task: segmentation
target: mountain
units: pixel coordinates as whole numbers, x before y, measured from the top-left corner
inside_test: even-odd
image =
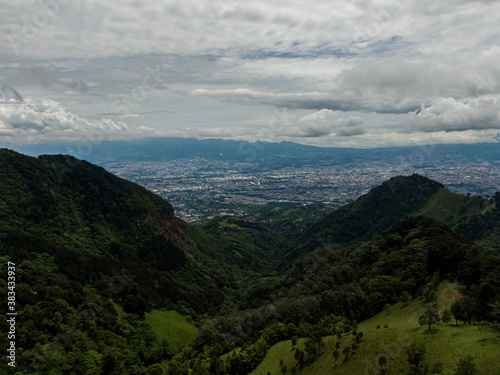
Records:
[[[500,252],[500,243],[494,243],[494,239],[498,238],[498,233],[495,229],[500,222],[498,214],[500,207],[494,200],[477,197],[469,197],[450,192],[442,184],[419,175],[415,174],[409,176],[397,176],[374,188],[370,192],[354,201],[335,210],[308,229],[298,241],[299,243],[288,252],[287,257],[291,259],[295,259],[319,247],[328,246],[338,248],[359,241],[365,241],[382,232],[400,220],[412,216],[419,215],[435,219],[455,229],[469,238],[486,246],[486,250],[492,253]],[[482,226],[486,229],[481,232],[478,228]]]
[[[479,245],[483,250],[492,254],[500,255],[500,194],[498,191],[491,202],[494,203],[485,207],[481,212],[481,214],[468,216],[459,218],[452,223],[452,226],[457,232],[462,234]]]
[[[221,249],[223,253],[230,254],[234,254],[238,257],[237,264],[243,268],[253,265],[254,269],[259,269],[261,274],[269,273],[277,268],[277,262],[284,250],[288,245],[288,241],[280,235],[267,229],[260,225],[252,222],[229,216],[224,216],[213,220],[203,228],[214,236],[220,245],[227,247]]]
[[[231,240],[220,238],[187,224],[175,216],[172,206],[160,197],[137,185],[112,175],[102,168],[71,157],[59,155],[31,158],[3,148],[0,152],[0,231],[3,235],[2,244],[2,255],[8,255],[13,262],[18,263],[41,254],[47,254],[53,258],[60,272],[69,278],[82,284],[95,283],[105,277],[111,277],[114,271],[124,269],[136,279],[122,297],[124,309],[142,314],[153,306],[164,307],[183,301],[194,311],[200,313],[221,305],[225,299],[221,287],[237,288],[237,280],[253,270],[251,255],[249,264],[241,268],[237,266],[240,256],[228,250]]]
[[[168,342],[157,340],[153,327],[177,328],[160,320],[176,317],[176,326],[183,325],[177,335],[198,330],[191,324],[239,303],[241,290],[265,268],[271,272],[273,259],[283,240],[255,224],[239,221],[236,225],[227,220],[227,230],[235,231],[235,236],[226,236],[217,228],[202,229],[188,224],[177,218],[171,204],[142,187],[117,177],[93,164],[64,155],[43,155],[37,158],[26,156],[8,149],[0,149],[0,257],[4,264],[14,264],[16,285],[11,287],[4,279],[0,279],[0,291],[3,296],[14,290],[18,315],[16,343],[18,350],[17,362],[22,373],[48,374],[58,370],[79,374],[146,374],[146,369],[175,354],[168,347]],[[184,314],[184,318],[162,312],[158,309],[174,309]],[[0,325],[3,333],[9,331],[8,323],[5,319]],[[0,339],[2,346],[8,347],[7,335],[2,335]],[[145,312],[152,323],[142,321]],[[177,338],[174,342],[190,342],[185,340]]]
[[[421,161],[416,164],[428,163],[432,161],[430,157],[435,158],[449,159],[466,158],[471,159],[480,157],[486,161],[500,161],[500,149],[497,144],[464,144],[452,145],[442,144],[422,146],[373,148],[368,149],[321,147],[300,144],[292,142],[268,142],[262,141],[252,142],[215,139],[167,138],[150,138],[122,141],[97,141],[89,142],[91,151],[80,157],[96,163],[106,161],[153,161],[172,160],[197,157],[218,160],[223,160],[235,163],[246,162],[257,162],[272,166],[325,165],[331,165],[353,161],[379,160],[383,158],[394,158],[400,161],[402,156],[408,156]],[[18,146],[17,150],[29,155],[68,153],[78,156],[78,144],[58,143],[50,143]]]
[[[268,280],[269,300],[249,310],[226,316],[219,316],[203,325],[198,340],[198,346],[208,345],[206,340],[215,341],[221,346],[235,344],[242,347],[224,358],[228,374],[247,374],[266,357],[267,349],[282,341],[302,338],[301,350],[305,350],[305,357],[295,356],[295,360],[289,360],[298,373],[325,373],[314,369],[318,354],[323,355],[322,339],[341,341],[343,346],[348,343],[350,355],[358,351],[360,341],[364,341],[362,350],[377,354],[381,349],[378,345],[391,346],[384,333],[367,335],[359,341],[354,339],[362,322],[380,312],[386,315],[385,324],[392,328],[390,337],[409,337],[406,331],[413,332],[405,347],[410,345],[412,340],[421,340],[433,333],[415,328],[424,312],[438,303],[448,308],[457,300],[468,309],[471,320],[494,321],[500,312],[490,307],[499,305],[500,258],[483,253],[478,247],[443,224],[433,219],[416,216],[398,222],[381,235],[376,236],[370,241],[339,250],[324,248],[308,254],[301,260],[297,261],[282,281]],[[392,305],[401,301],[405,307],[410,301],[421,308],[406,315],[407,321],[393,322],[388,315]],[[482,325],[474,329],[474,337],[492,339],[498,332]],[[486,357],[475,358],[489,374],[495,374],[489,363],[494,357],[493,351]],[[265,367],[279,368],[280,357],[274,351],[269,353]],[[455,285],[444,291],[438,286],[445,280],[455,280]],[[463,331],[447,329],[444,340],[453,339],[453,334]],[[498,348],[498,340],[494,339],[490,348]],[[287,353],[296,349],[288,342]],[[331,359],[333,349],[324,355]],[[432,358],[445,360],[437,353]],[[481,352],[475,343],[474,353]],[[489,330],[484,336],[481,330]],[[291,357],[281,352],[284,358]]]
[[[355,322],[371,317],[388,305],[410,296],[432,301],[436,286],[445,279],[455,279],[461,283],[469,309],[469,319],[498,321],[499,259],[484,254],[479,247],[451,229],[450,224],[476,238],[477,243],[495,239],[498,210],[497,196],[490,200],[453,195],[440,184],[419,175],[393,178],[352,203],[337,209],[311,226],[300,236],[278,234],[261,224],[227,216],[215,219],[202,228],[188,224],[177,218],[171,204],[140,186],[112,175],[102,168],[69,156],[45,155],[35,158],[0,148],[0,260],[15,269],[15,286],[0,278],[0,295],[10,297],[15,292],[17,367],[6,373],[125,375],[188,374],[245,374],[265,357],[269,346],[297,335],[314,343],[337,330],[351,330]],[[303,211],[294,209],[272,212],[268,218],[280,222],[279,215],[291,217],[280,221],[296,231],[296,215]],[[242,344],[241,352],[224,359],[224,353]],[[11,345],[6,335],[0,335],[0,344],[4,347]],[[0,322],[2,333],[10,330],[6,319]]]
[[[420,343],[425,350],[421,363],[422,373],[428,368],[431,374],[456,374],[460,361],[470,356],[474,359],[473,363],[478,375],[496,375],[498,367],[498,331],[491,326],[462,324],[456,325],[455,321],[439,322],[433,325],[430,332],[427,327],[419,324],[418,319],[429,306],[423,299],[415,299],[408,302],[399,302],[386,306],[383,311],[351,328],[350,332],[342,332],[340,336],[326,332],[316,352],[312,351],[311,340],[307,338],[298,339],[294,348],[292,340],[281,341],[270,347],[264,359],[250,374],[257,375],[270,373],[279,375],[285,366],[288,371],[301,375],[321,375],[332,372],[339,375],[362,374],[376,374],[385,372],[389,374],[406,374],[411,373],[408,357],[413,342]],[[441,315],[453,305],[460,297],[458,284],[445,282],[438,286],[436,294],[442,297],[438,299],[437,309]],[[299,356],[295,355],[297,349],[306,354],[301,365]],[[381,357],[384,361],[385,365],[381,368],[379,362]],[[344,352],[346,347],[352,349],[348,353]],[[342,322],[348,326],[351,322]]]
[[[319,246],[340,246],[358,241],[369,240],[373,235],[381,233],[395,223],[421,208],[443,185],[422,176],[415,174],[407,177],[401,176],[395,177],[373,189],[367,194],[350,203],[335,210],[310,228],[299,240],[299,244],[288,255],[288,259],[295,259],[315,249]]]
[[[118,240],[125,243],[130,238],[143,233],[161,233],[172,242],[180,246],[192,244],[192,240],[187,236],[184,224],[174,216],[173,207],[166,201],[137,185],[113,176],[102,168],[74,158],[60,155],[32,158],[4,149],[0,151],[0,166],[2,195],[4,206],[1,214],[2,226],[1,230],[42,237],[48,231],[56,235],[68,245],[70,240],[63,233],[71,234],[74,246],[85,252],[103,253],[103,242]],[[67,170],[57,170],[62,165],[66,166]]]

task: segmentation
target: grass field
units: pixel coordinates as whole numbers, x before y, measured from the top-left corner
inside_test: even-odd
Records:
[[[476,215],[494,206],[494,202],[489,200],[485,200],[481,198],[469,197],[454,193],[442,188],[439,189],[439,190],[416,214],[435,219],[445,223],[449,223],[460,217]]]
[[[116,311],[117,311],[118,317],[121,320],[126,314],[123,309],[119,304],[112,301],[111,302],[112,304]]]
[[[426,306],[421,299],[410,302],[406,307],[400,302],[358,325],[358,331],[363,332],[364,338],[356,352],[346,363],[342,353],[336,362],[332,354],[338,338],[334,336],[324,337],[325,347],[322,353],[313,364],[306,365],[301,369],[297,366],[290,341],[284,341],[272,346],[263,362],[250,374],[255,375],[265,375],[269,372],[273,375],[282,374],[279,363],[281,358],[291,374],[292,368],[297,367],[297,374],[318,375],[331,374],[348,375],[379,374],[378,359],[384,354],[389,360],[387,374],[408,374],[409,369],[406,350],[412,341],[416,340],[424,343],[426,347],[425,361],[432,365],[438,361],[443,362],[445,370],[442,374],[453,374],[460,359],[470,354],[474,358],[479,375],[498,375],[500,371],[500,333],[488,325],[463,325],[455,326],[454,322],[445,324],[441,322],[432,326],[431,332],[427,330],[427,326],[420,326],[417,319]],[[440,313],[452,303],[459,295],[455,284],[442,283],[438,291],[438,308]],[[346,346],[353,344],[352,335],[346,334],[341,338],[340,351]],[[300,339],[297,346],[303,350],[305,339]]]
[[[151,327],[153,331],[157,336],[158,340],[165,339],[169,344],[169,351],[171,354],[175,354],[181,351],[185,347],[193,343],[198,333],[198,329],[194,325],[189,323],[184,316],[173,310],[166,311],[152,310],[152,312],[145,314],[146,321]]]

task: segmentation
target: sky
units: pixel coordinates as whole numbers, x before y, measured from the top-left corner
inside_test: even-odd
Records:
[[[0,1],[0,145],[21,145],[56,141],[65,142],[131,139],[168,136],[278,142],[288,141],[321,146],[352,147],[403,146],[422,144],[500,142],[500,53],[499,36],[500,1],[426,0],[353,1],[297,0],[181,0],[116,0],[106,2],[97,0]]]

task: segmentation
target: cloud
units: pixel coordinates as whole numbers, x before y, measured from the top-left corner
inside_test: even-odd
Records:
[[[252,141],[261,140],[266,140],[273,141],[291,138],[299,139],[304,138],[339,137],[349,137],[363,135],[366,131],[364,127],[363,119],[351,116],[347,118],[338,117],[341,113],[325,109],[321,110],[299,118],[292,119],[287,116],[282,116],[278,111],[275,118],[265,126],[246,126],[207,128],[187,128],[186,132],[188,136],[200,138],[228,138],[248,140]]]
[[[140,136],[154,135],[154,131],[150,128],[143,126],[133,128],[122,122],[116,122],[104,118],[93,121],[84,118],[67,111],[61,104],[52,100],[35,100],[28,99],[16,106],[0,105],[0,140],[4,143],[33,143],[45,141],[72,141],[92,137],[98,140],[109,139],[125,139]]]
[[[500,2],[486,1],[374,1],[361,0],[352,2],[312,0],[305,6],[302,0],[247,1],[237,0],[165,0],[153,1],[117,0],[112,3],[99,0],[79,1],[56,0],[35,2],[19,0],[14,2],[2,1],[0,20],[0,87],[11,85],[33,100],[31,109],[11,92],[1,96],[2,105],[11,107],[0,119],[4,136],[18,132],[31,141],[46,139],[48,134],[57,137],[82,136],[81,128],[107,127],[105,119],[90,120],[84,115],[109,112],[113,101],[134,98],[145,82],[151,84],[147,71],[154,71],[155,83],[127,114],[115,113],[109,127],[119,126],[114,136],[132,134],[145,120],[161,134],[182,134],[231,138],[271,137],[304,142],[334,142],[353,145],[371,141],[379,145],[386,136],[387,144],[436,135],[448,139],[489,139],[491,130],[498,129],[498,109],[500,97],[500,47],[498,43],[498,18]],[[285,129],[269,126],[274,108],[287,108],[292,116]],[[61,108],[53,114],[34,105],[48,98],[53,99],[79,120],[65,120]],[[18,108],[30,122],[6,122],[6,116],[21,116],[13,108]]]
[[[199,88],[192,91],[191,95],[209,97],[217,100],[248,105],[260,105],[313,110],[328,109],[348,112],[359,111],[367,113],[402,114],[415,111],[423,105],[427,106],[440,97],[451,97],[464,101],[470,100],[484,96],[500,95],[500,67],[495,63],[500,57],[500,48],[491,47],[472,59],[456,64],[438,61],[429,65],[429,61],[417,59],[403,59],[399,57],[369,58],[353,61],[350,66],[337,57],[331,58],[291,58],[285,59],[267,58],[255,60],[222,59],[221,64],[227,74],[242,77],[254,77],[247,85],[254,86],[268,84],[267,90],[257,90],[245,87],[224,89],[210,88]],[[313,86],[316,90],[310,91]]]
[[[0,104],[10,104],[23,103],[24,101],[23,97],[21,95],[17,90],[10,86],[7,85],[2,87],[0,94]]]
[[[441,131],[452,132],[461,132],[469,130],[477,130],[500,129],[500,99],[496,96],[473,98],[466,100],[457,100],[451,97],[445,98],[437,98],[428,106],[423,106],[417,111],[406,116],[407,123],[407,127],[398,125],[397,127],[408,132],[416,131],[431,132],[437,132]]]
[[[252,105],[264,105],[274,107],[283,107],[299,109],[316,109],[318,110],[326,108],[333,110],[341,110],[345,111],[356,110],[357,106],[353,105],[351,102],[337,99],[330,93],[313,91],[309,92],[292,93],[270,92],[257,91],[250,89],[239,88],[235,89],[221,89],[217,90],[203,89],[192,90],[191,95],[196,96],[206,96],[221,100],[243,104]]]
[[[294,137],[322,137],[326,136],[345,137],[360,135],[364,134],[366,132],[363,125],[363,119],[358,117],[338,118],[339,114],[331,110],[323,109],[322,110],[300,118],[296,121],[288,126],[285,126],[279,134]]]

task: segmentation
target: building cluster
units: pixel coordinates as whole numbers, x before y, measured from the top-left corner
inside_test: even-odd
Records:
[[[378,161],[354,162],[328,166],[306,166],[290,167],[268,170],[261,164],[253,165],[246,163],[244,167],[224,161],[207,160],[200,158],[158,162],[111,162],[102,164],[106,169],[119,176],[141,185],[172,203],[178,216],[188,221],[198,221],[218,214],[237,215],[245,215],[241,205],[264,205],[268,203],[284,203],[323,204],[335,207],[345,204],[368,192],[374,187],[397,175],[406,175],[417,173],[440,182],[452,191],[466,195],[491,197],[499,188],[500,174],[500,165],[491,162],[464,160],[436,160],[428,165],[416,167],[408,164],[402,163],[397,159],[386,159]],[[209,208],[217,206],[216,212]]]

